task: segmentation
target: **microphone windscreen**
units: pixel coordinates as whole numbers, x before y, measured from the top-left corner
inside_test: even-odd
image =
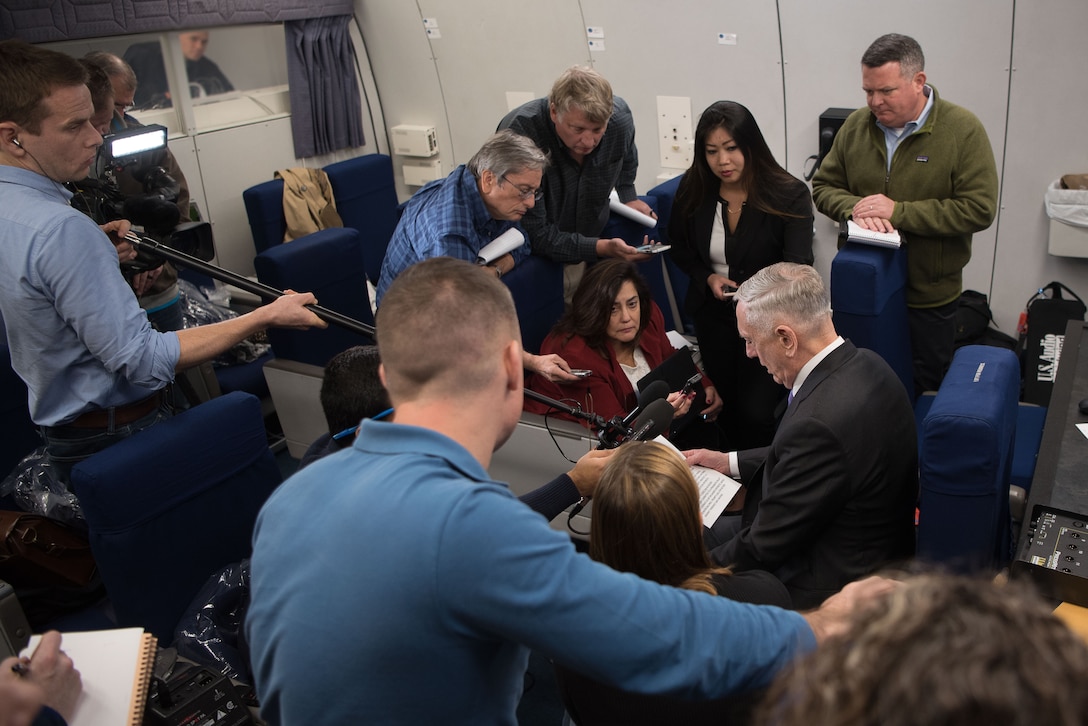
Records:
[[[668,431],[675,413],[673,406],[666,400],[662,398],[649,403],[631,426],[634,433],[630,440],[651,440]]]
[[[644,408],[651,402],[660,399],[667,398],[671,391],[667,382],[663,380],[659,379],[652,382],[643,390],[638,394],[638,402],[639,406]]]

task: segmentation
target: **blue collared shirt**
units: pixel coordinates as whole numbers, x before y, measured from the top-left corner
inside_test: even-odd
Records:
[[[416,192],[407,204],[387,248],[377,289],[378,303],[394,279],[412,264],[431,257],[448,256],[475,262],[479,251],[491,241],[510,228],[519,226],[517,222],[492,219],[479,193],[476,178],[461,164],[447,178],[429,183]],[[512,253],[515,263],[527,257],[531,249],[527,242]]]
[[[890,171],[893,155],[899,144],[924,124],[933,105],[935,97],[930,86],[926,85],[923,90],[927,100],[919,116],[914,120],[908,123],[900,130],[890,128],[876,120],[876,124],[884,133],[886,148],[886,158],[887,170]]]
[[[54,181],[29,170],[0,165],[0,314],[5,325],[14,369],[28,385],[30,416],[39,425],[51,426],[69,422],[85,411],[125,405],[142,399],[171,382],[181,352],[177,334],[154,332],[120,271],[115,247],[90,218],[67,205],[71,194]]]

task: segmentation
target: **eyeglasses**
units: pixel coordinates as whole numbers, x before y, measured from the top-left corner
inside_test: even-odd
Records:
[[[543,191],[540,189],[533,189],[520,186],[515,184],[505,176],[500,177],[501,181],[509,184],[514,187],[518,194],[519,199],[524,200],[528,200],[531,196],[535,202],[539,202],[543,197]]]
[[[119,114],[123,115],[135,108],[135,104],[127,104],[115,103],[114,105],[115,109]]]

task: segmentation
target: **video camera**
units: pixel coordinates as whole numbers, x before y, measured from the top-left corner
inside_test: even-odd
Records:
[[[126,129],[104,137],[89,178],[72,184],[74,193],[72,204],[100,224],[123,218],[143,228],[146,236],[158,243],[205,261],[214,258],[214,247],[210,225],[206,222],[182,221],[176,203],[181,185],[162,166],[167,144],[167,128],[156,124]],[[150,250],[140,248],[136,259],[121,266],[126,276],[159,267],[165,260]],[[121,191],[117,176],[125,172],[142,185],[142,193],[127,196]]]

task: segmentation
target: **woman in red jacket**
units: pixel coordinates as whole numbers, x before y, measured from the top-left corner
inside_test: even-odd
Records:
[[[647,284],[632,263],[616,259],[596,263],[587,271],[573,296],[572,304],[541,345],[541,355],[557,353],[574,369],[590,370],[591,374],[575,382],[551,382],[536,374],[529,378],[528,387],[547,396],[577,405],[606,419],[624,415],[637,405],[637,382],[675,352],[666,335],[662,313],[652,300]],[[696,387],[694,396],[673,392],[668,398],[679,418],[693,408],[709,420],[716,419],[721,403],[713,386],[704,378],[702,387]],[[544,414],[550,409],[545,405],[526,398],[525,410]]]

